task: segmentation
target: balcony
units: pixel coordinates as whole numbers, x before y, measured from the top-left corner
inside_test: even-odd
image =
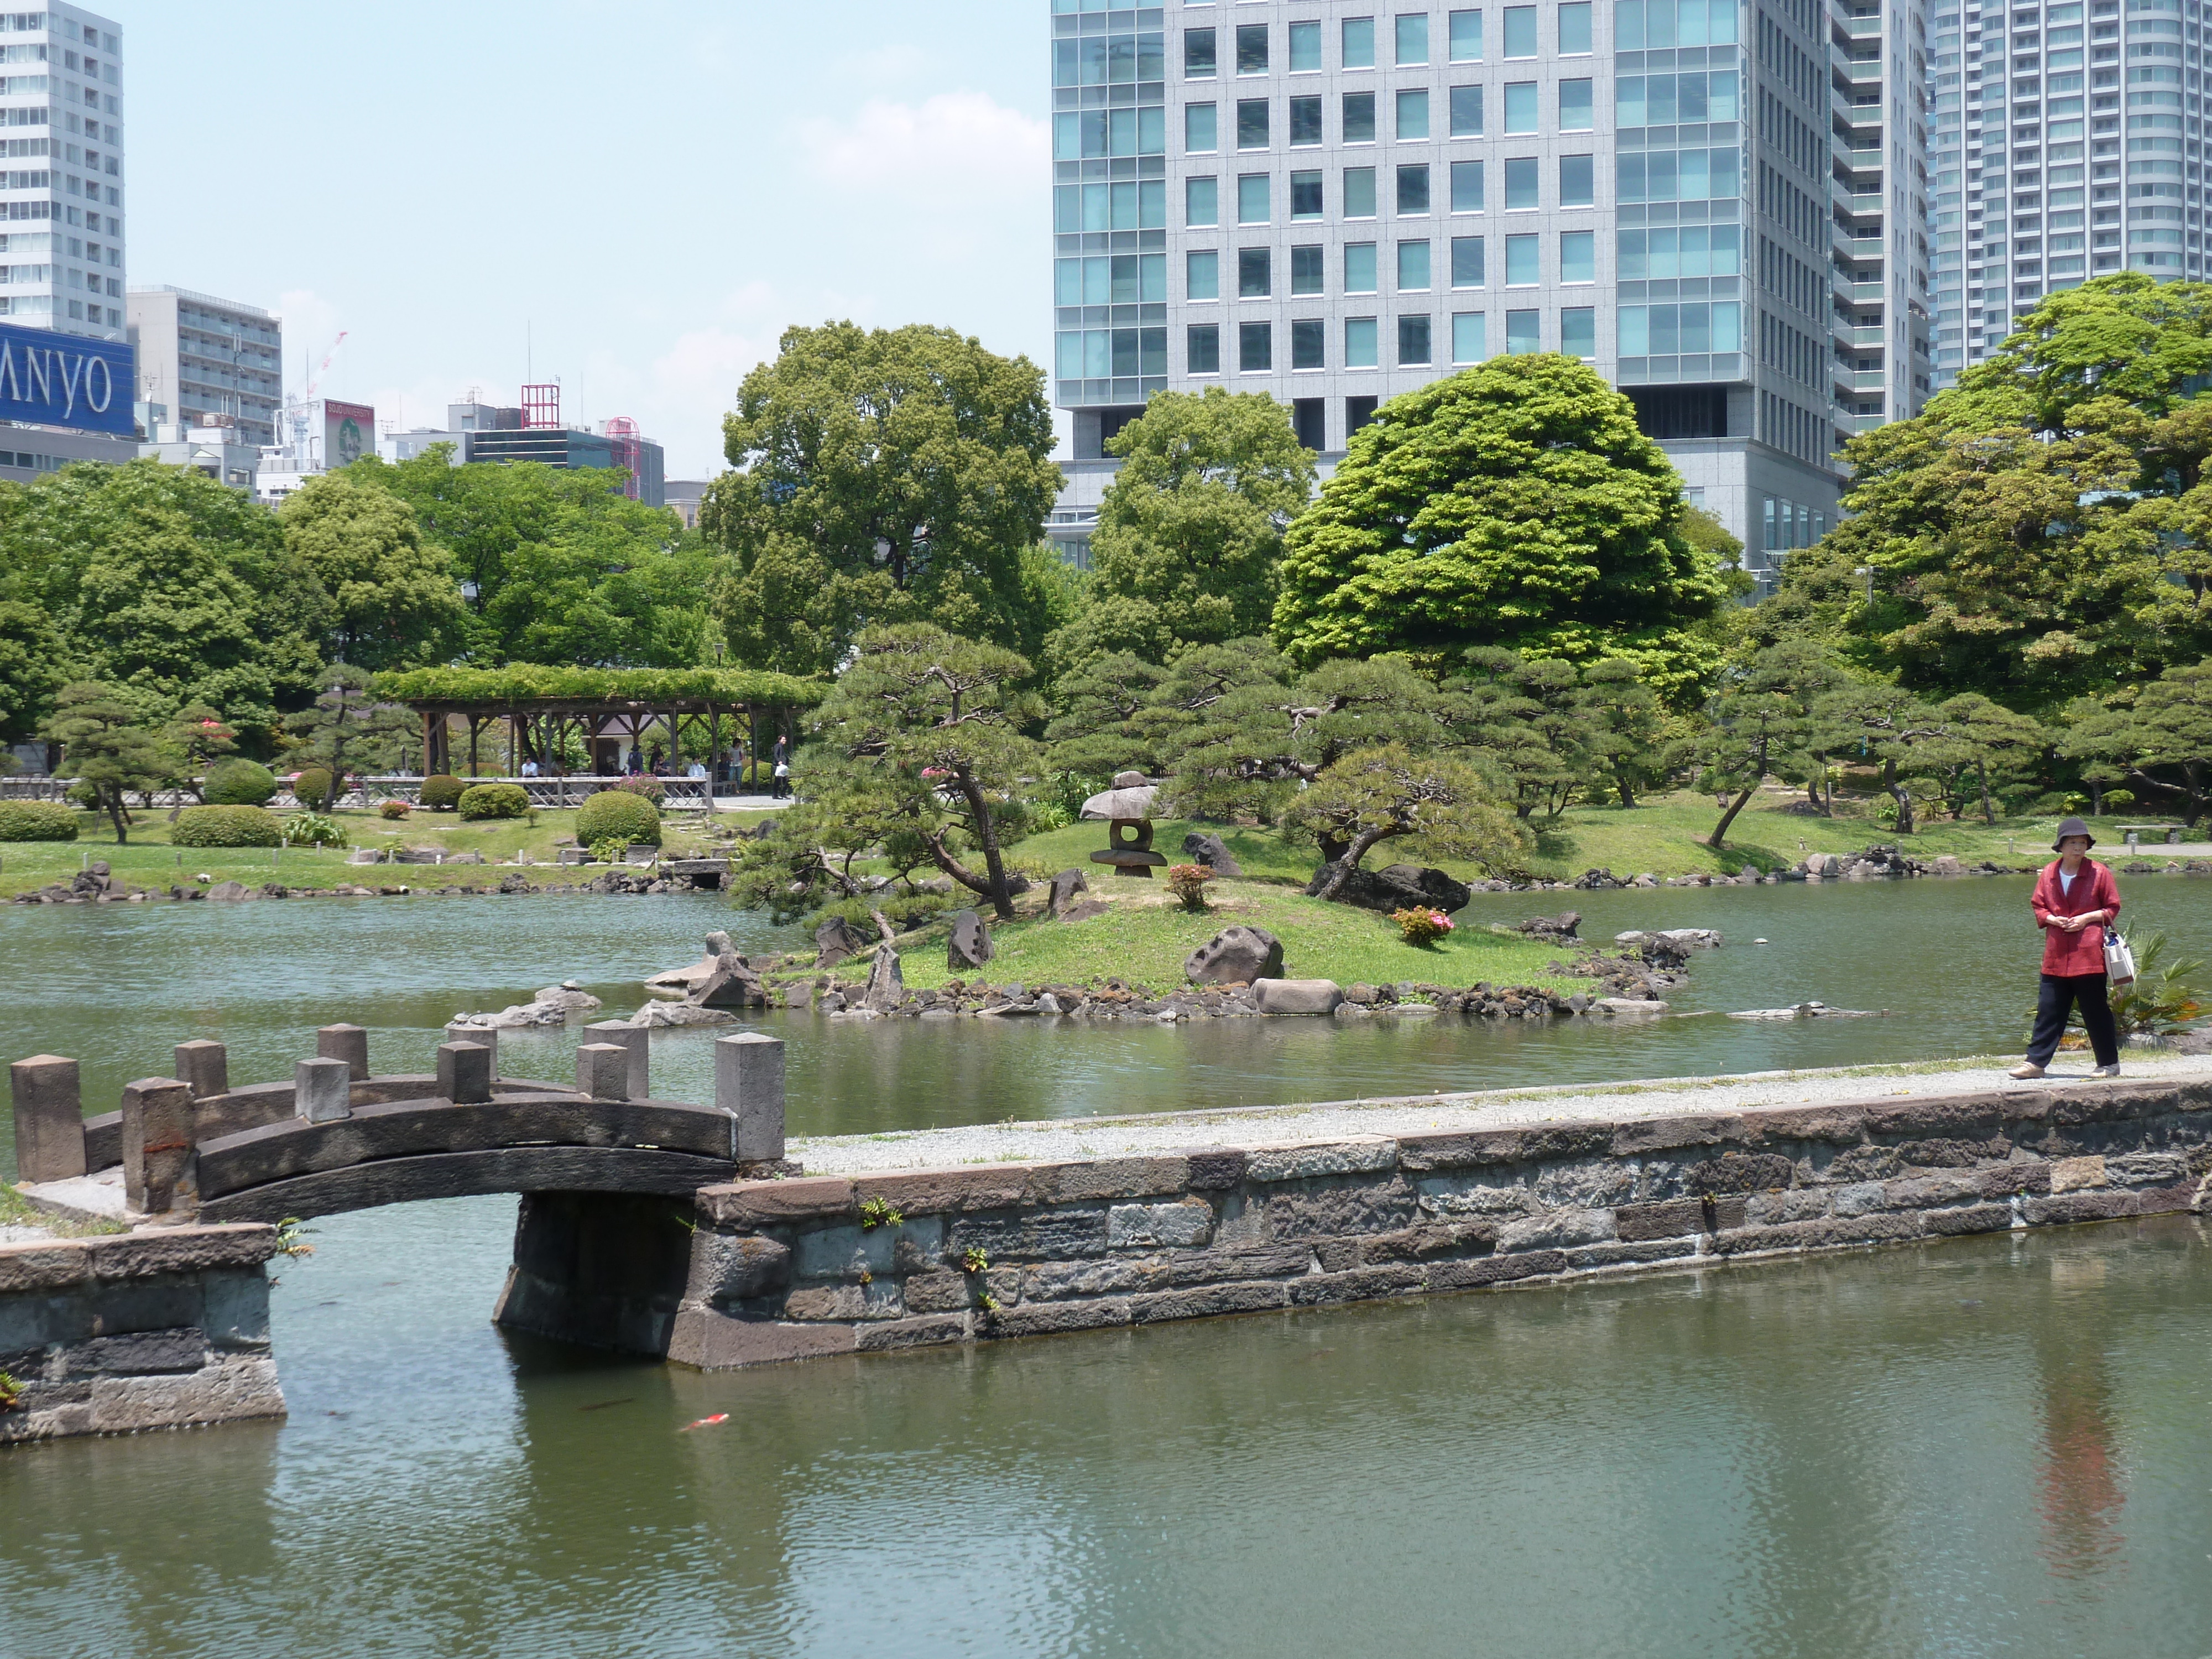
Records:
[[[1838,342],[1861,350],[1883,350],[1887,343],[1887,331],[1881,325],[1839,327],[1833,331],[1833,337]]]
[[[1862,264],[1880,261],[1885,257],[1886,249],[1884,239],[1879,235],[1851,238],[1838,238],[1834,245],[1836,252],[1852,261]]]

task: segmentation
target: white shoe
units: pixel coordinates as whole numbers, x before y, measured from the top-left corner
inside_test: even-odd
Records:
[[[2095,1067],[2090,1074],[2094,1077],[2105,1078],[2118,1078],[2121,1074],[2121,1068],[2118,1062],[2111,1065]]]
[[[2040,1078],[2045,1075],[2045,1067],[2033,1062],[2027,1062],[2011,1069],[2008,1075],[2016,1079],[2027,1079]]]

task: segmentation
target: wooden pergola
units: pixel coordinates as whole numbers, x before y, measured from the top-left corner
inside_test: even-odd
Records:
[[[684,733],[704,725],[709,755],[720,757],[726,730],[756,761],[777,735],[796,740],[796,712],[819,702],[828,690],[824,683],[769,672],[738,669],[593,670],[517,664],[501,669],[430,669],[385,673],[376,678],[377,694],[416,712],[422,722],[425,775],[452,770],[453,722],[465,721],[470,774],[480,773],[480,745],[486,730],[504,726],[505,771],[512,775],[530,760],[549,775],[586,775],[612,780],[624,774],[623,744],[642,750],[661,746],[672,763],[680,753]],[[564,760],[572,739],[580,742],[592,762],[583,775],[573,774]]]

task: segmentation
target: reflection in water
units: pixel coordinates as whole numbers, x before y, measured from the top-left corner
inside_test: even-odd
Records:
[[[2191,1218],[1534,1291],[1485,1294],[711,1375],[578,1352],[489,1328],[514,1206],[485,1198],[320,1222],[316,1258],[285,1264],[275,1322],[293,1417],[285,1424],[23,1449],[0,1457],[0,1652],[441,1656],[1201,1653],[1982,1656],[2200,1653],[2212,1622],[2212,1439],[2203,1434],[2203,1358],[2212,1338],[2212,1249]]]
[[[2110,1350],[2113,1336],[2105,1316],[2107,1260],[2101,1254],[2053,1257],[2049,1267],[2053,1303],[2064,1306],[2069,1316],[2040,1329],[2035,1344],[2043,1441],[2037,1474],[2037,1510],[2044,1528],[2040,1552],[2055,1577],[2092,1583],[2104,1594],[2107,1579],[2125,1567],[2125,1538],[2119,1523],[2126,1498],[2123,1483]]]

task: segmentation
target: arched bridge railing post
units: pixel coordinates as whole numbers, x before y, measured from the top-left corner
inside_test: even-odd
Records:
[[[498,1030],[495,1028],[482,1028],[462,1024],[448,1024],[444,1033],[447,1044],[466,1043],[479,1046],[486,1049],[489,1056],[489,1077],[495,1079],[501,1074],[498,1061]]]
[[[175,1076],[188,1085],[195,1099],[211,1097],[228,1092],[226,1045],[209,1040],[192,1040],[176,1045],[174,1051]]]
[[[643,1100],[651,1098],[649,1062],[648,1029],[620,1020],[592,1023],[584,1028],[592,1043],[623,1046],[628,1054],[627,1099]]]
[[[149,1217],[198,1208],[194,1101],[190,1085],[179,1079],[151,1077],[125,1085],[121,1100],[121,1137],[126,1202],[130,1209]]]
[[[580,1093],[592,1100],[621,1101],[629,1099],[630,1055],[625,1045],[599,1042],[580,1045],[576,1052],[576,1087]]]
[[[785,1152],[785,1053],[782,1040],[749,1031],[719,1038],[714,1044],[716,1104],[733,1118],[733,1161],[741,1164],[782,1159]]]
[[[81,1102],[80,1068],[75,1059],[41,1054],[12,1063],[10,1073],[18,1179],[30,1183],[74,1178],[87,1174],[87,1153]]]
[[[365,1081],[371,1074],[368,1063],[368,1033],[364,1028],[345,1023],[319,1028],[317,1034],[317,1057],[343,1061],[347,1065],[350,1081]]]
[[[351,1116],[351,1073],[347,1062],[340,1058],[318,1058],[298,1060],[295,1065],[295,1115],[314,1123],[341,1121]]]
[[[438,1095],[457,1104],[488,1103],[492,1098],[493,1051],[488,1044],[470,1041],[441,1043],[437,1052]]]

